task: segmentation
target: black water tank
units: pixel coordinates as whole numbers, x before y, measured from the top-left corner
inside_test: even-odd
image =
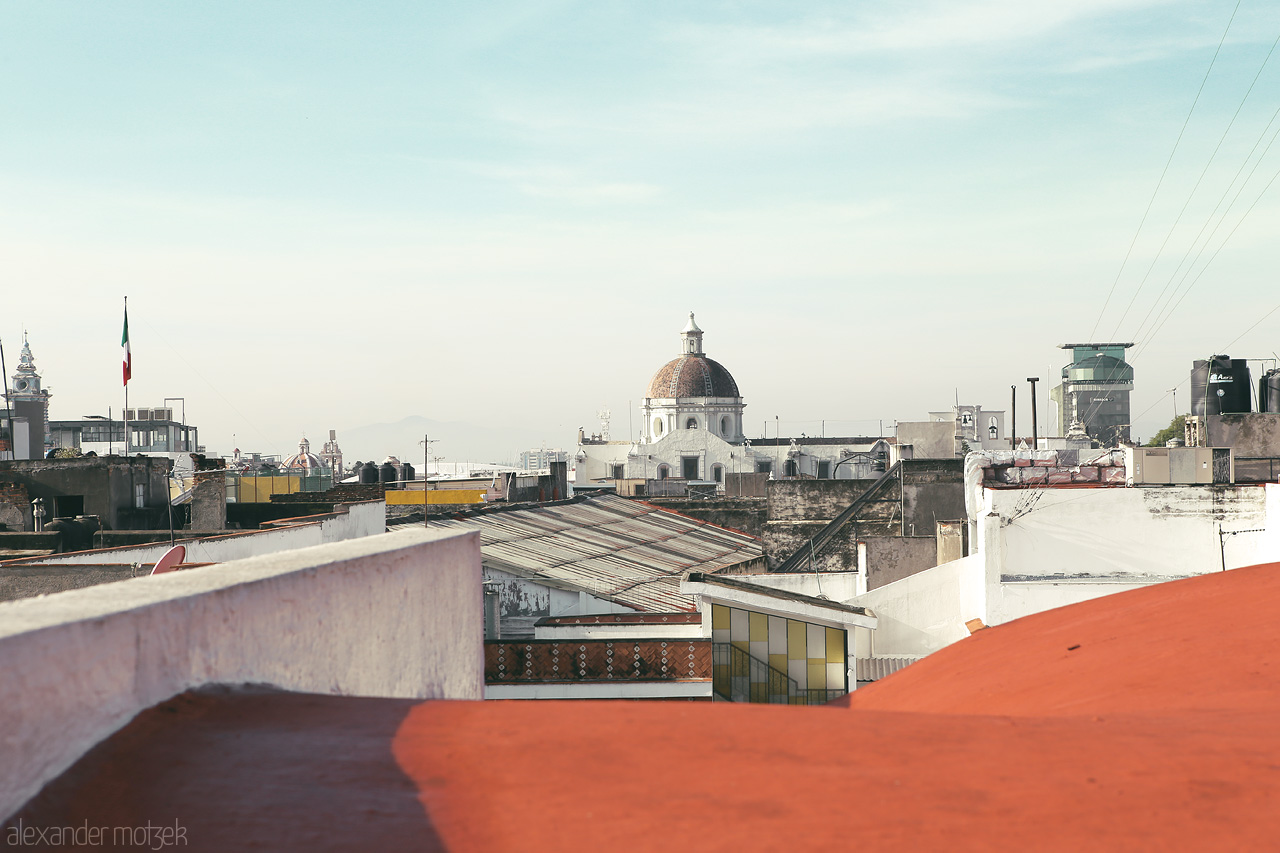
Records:
[[[394,488],[397,477],[396,467],[389,461],[382,464],[379,470],[380,479],[381,483],[390,488]]]
[[[1258,407],[1258,412],[1280,413],[1280,368],[1274,368],[1264,373],[1259,382]]]
[[[412,482],[415,478],[415,470],[411,463],[405,462],[402,467],[402,479],[407,482]]]
[[[1194,361],[1191,376],[1192,414],[1198,416],[1237,413],[1247,413],[1252,410],[1250,373],[1245,359],[1232,359],[1226,355],[1215,355],[1211,359]]]
[[[362,484],[377,484],[379,481],[379,472],[378,467],[372,460],[360,467],[359,474],[359,482]]]

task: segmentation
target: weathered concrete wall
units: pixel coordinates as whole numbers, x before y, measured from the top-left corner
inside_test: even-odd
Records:
[[[917,459],[925,458],[936,459],[955,457],[957,450],[955,438],[956,432],[956,422],[949,420],[946,421],[898,422],[895,431],[898,445],[910,445],[914,448],[912,458]]]
[[[1222,570],[1280,560],[1280,485],[1153,486],[1118,489],[1014,491],[986,490],[987,511],[980,519],[981,546],[988,557],[987,573],[989,624],[997,624],[1031,613],[1156,582]],[[1219,537],[1219,529],[1230,531],[1263,530]]]
[[[936,530],[937,564],[941,564],[955,560],[962,559],[968,552],[968,530],[967,521],[962,520],[939,522]]]
[[[769,521],[830,521],[874,484],[875,480],[829,480],[775,480],[767,482],[767,508]]]
[[[1212,415],[1207,417],[1207,438],[1209,447],[1232,447],[1236,456],[1249,457],[1271,457],[1280,456],[1280,414],[1270,413]]]
[[[24,485],[17,483],[10,483],[0,482],[0,530],[17,531],[27,531],[32,529],[32,524],[30,498]]]
[[[289,526],[197,539],[177,539],[187,547],[187,562],[223,562],[374,535],[385,532],[385,506],[381,501],[351,505],[346,512],[321,517],[313,521],[302,521]],[[43,565],[98,563],[155,563],[170,547],[168,540],[157,543],[102,550],[53,555],[38,559]]]
[[[937,541],[935,536],[920,537],[874,536],[863,538],[867,551],[866,559],[868,575],[867,586],[868,590],[876,589],[937,565]]]
[[[150,573],[150,567],[136,569],[130,564],[112,564],[108,565],[58,565],[50,566],[38,565],[0,566],[0,601],[9,601],[88,587],[137,577]]]
[[[0,550],[27,551],[25,550],[57,551],[61,540],[60,534],[53,532],[14,531],[0,531]],[[1,560],[10,558],[0,557]]]
[[[197,472],[194,476],[194,483],[192,487],[190,526],[197,530],[220,530],[226,528],[227,505],[226,500],[226,479],[223,471],[216,470]]]
[[[766,506],[764,499],[693,500],[665,498],[651,498],[649,502],[667,509],[673,510],[705,522],[747,533],[757,537],[762,536],[766,517]]]
[[[310,549],[0,604],[0,681],[7,693],[0,715],[0,820],[10,816],[45,784],[140,711],[181,692],[208,684],[262,684],[293,691],[383,697],[480,699],[483,695],[483,640],[479,534],[413,530]]]
[[[768,519],[761,534],[763,547],[770,567],[774,568],[793,554],[874,484],[875,480],[776,480],[767,482],[767,505]],[[815,571],[834,572],[857,570],[856,543],[860,534],[866,532],[867,527],[858,523],[850,523],[837,532],[811,567]]]
[[[733,472],[725,474],[725,496],[731,498],[763,498],[767,496],[768,474],[758,473],[742,473]]]
[[[168,458],[148,457],[129,458],[109,456],[71,459],[0,462],[0,480],[25,486],[31,500],[37,497],[45,499],[50,519],[55,514],[58,497],[83,497],[83,514],[98,516],[106,527],[116,529],[138,528],[145,523],[155,527],[161,517],[168,518],[166,509],[169,497],[167,478],[171,463]],[[140,510],[135,507],[135,490],[138,486],[142,488],[144,508]]]
[[[966,518],[964,496],[964,459],[926,460],[915,459],[903,462],[902,510],[903,518],[902,532],[908,536],[935,536],[937,522]]]

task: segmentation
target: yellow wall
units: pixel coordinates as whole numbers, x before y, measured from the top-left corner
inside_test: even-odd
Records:
[[[794,681],[799,689],[847,689],[846,634],[843,630],[717,604],[712,604],[712,631],[714,643],[730,643]],[[729,664],[718,664],[713,669],[713,679],[722,693],[731,694],[728,679],[736,677],[751,677],[751,701],[770,702],[787,701],[780,679],[755,683],[756,677],[747,671],[738,672]]]
[[[486,492],[484,489],[458,489],[456,490],[431,490],[424,492],[420,490],[390,490],[385,493],[386,503],[390,505],[422,505],[424,493],[428,504],[472,504],[483,503]]]
[[[271,494],[290,494],[300,491],[300,476],[274,475],[272,476],[252,476],[239,478],[238,492],[238,500],[245,503],[258,502],[269,503]]]

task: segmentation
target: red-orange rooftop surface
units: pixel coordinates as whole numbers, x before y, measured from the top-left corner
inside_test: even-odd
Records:
[[[411,702],[244,691],[208,691],[185,695],[148,711],[54,782],[20,816],[28,825],[182,823],[191,849],[344,850],[691,850],[839,848],[869,850],[1263,850],[1280,846],[1280,563],[1158,585],[1051,611],[980,632],[828,708],[656,702]]]

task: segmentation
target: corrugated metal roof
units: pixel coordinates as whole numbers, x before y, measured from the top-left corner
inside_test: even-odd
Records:
[[[679,592],[680,577],[687,571],[713,572],[763,555],[760,541],[746,534],[712,525],[659,507],[603,493],[579,502],[516,508],[460,518],[430,519],[428,526],[455,529],[480,529],[483,562],[492,568],[559,582],[640,610],[662,612],[694,610],[693,598]]]

